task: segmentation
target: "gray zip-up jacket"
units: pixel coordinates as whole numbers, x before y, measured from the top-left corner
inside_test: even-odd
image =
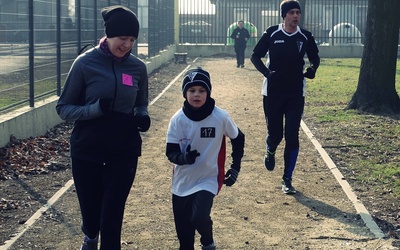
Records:
[[[71,156],[84,160],[105,162],[114,157],[141,155],[141,138],[138,130],[135,116],[148,115],[148,79],[146,66],[141,60],[132,55],[122,62],[118,62],[103,52],[97,45],[96,47],[77,57],[70,69],[61,95],[56,107],[57,112],[62,119],[75,122],[70,141],[71,145]],[[111,112],[106,114],[101,111],[99,99],[112,99]]]

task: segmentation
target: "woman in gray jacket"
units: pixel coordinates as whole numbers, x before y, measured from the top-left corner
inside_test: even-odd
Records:
[[[85,235],[81,250],[97,250],[99,234],[101,242],[100,249],[107,250],[116,250],[121,249],[120,242],[122,223],[126,200],[134,180],[139,156],[141,155],[141,137],[139,132],[146,132],[150,126],[150,118],[148,114],[148,78],[145,64],[139,59],[131,54],[131,50],[138,36],[139,30],[139,22],[134,12],[122,6],[112,6],[102,9],[106,36],[100,40],[99,45],[78,56],[71,67],[65,83],[63,91],[56,107],[57,112],[62,119],[75,122],[70,140],[72,167],[72,172],[82,215],[82,230]]]

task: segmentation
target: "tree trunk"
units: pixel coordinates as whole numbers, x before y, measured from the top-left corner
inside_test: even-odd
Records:
[[[400,0],[369,0],[368,5],[367,24],[366,29],[364,49],[362,59],[357,89],[347,107],[346,108],[380,114],[400,114],[400,100],[395,88],[396,66],[397,60],[400,20],[400,16],[398,12],[400,8]]]

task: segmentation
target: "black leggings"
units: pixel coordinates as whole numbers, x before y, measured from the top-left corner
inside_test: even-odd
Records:
[[[305,100],[303,96],[286,97],[282,96],[277,97],[263,96],[263,104],[264,112],[267,124],[268,134],[266,141],[268,149],[273,153],[285,136],[284,165],[284,178],[292,178],[292,174],[294,170],[299,149],[299,130],[302,116],[304,109]]]
[[[101,249],[108,250],[110,249],[117,250],[121,249],[120,243],[122,223],[123,219],[125,204],[135,177],[138,159],[138,156],[126,158],[123,157],[111,162],[105,164],[89,162],[72,158],[72,171],[77,194],[80,206],[82,218],[82,230],[88,237],[93,238],[97,236],[100,231],[101,237]]]
[[[237,64],[238,66],[243,65],[244,65],[245,61],[245,51],[246,47],[244,46],[242,47],[235,47],[235,49]]]
[[[173,195],[172,199],[175,224],[176,230],[180,245],[180,250],[194,250],[195,234],[196,229],[201,236],[200,241],[204,247],[213,243],[212,221],[210,215],[215,195],[207,191],[200,191],[188,196],[181,197]]]

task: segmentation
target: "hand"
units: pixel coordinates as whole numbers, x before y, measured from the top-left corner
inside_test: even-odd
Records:
[[[224,184],[226,184],[226,186],[231,186],[236,182],[239,172],[236,170],[232,168],[231,168],[226,172],[225,177],[226,177],[224,181]]]
[[[99,101],[100,108],[103,114],[107,114],[111,113],[112,109],[112,107],[113,99],[109,98],[100,98]]]
[[[201,155],[200,154],[197,150],[191,150],[191,146],[190,143],[187,147],[186,152],[184,154],[184,159],[186,163],[187,164],[191,164],[195,163],[196,158]]]
[[[148,115],[145,115],[141,116],[135,116],[136,121],[138,128],[139,131],[141,132],[145,132],[149,129],[151,124],[151,120],[149,116]]]
[[[308,67],[306,70],[306,72],[302,75],[305,77],[310,79],[314,79],[315,77],[316,72],[312,67]]]
[[[276,71],[272,71],[268,70],[268,71],[264,73],[264,75],[268,80],[268,81],[272,82],[273,81],[275,77]]]

